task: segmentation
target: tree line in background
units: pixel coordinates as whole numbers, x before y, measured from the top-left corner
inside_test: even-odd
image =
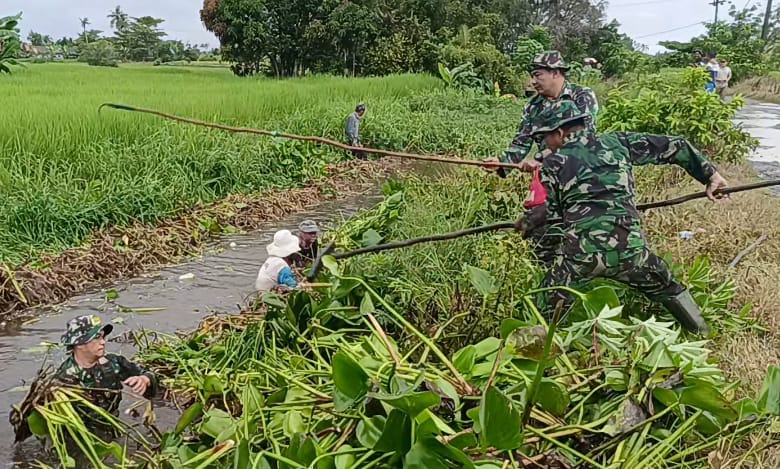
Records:
[[[107,16],[114,34],[110,36],[104,36],[103,31],[87,28],[91,23],[88,18],[78,18],[82,31],[76,38],[66,37],[55,39],[48,35],[32,31],[27,36],[28,44],[27,55],[42,60],[51,60],[55,58],[76,59],[95,65],[114,66],[120,61],[165,63],[175,61],[219,60],[218,50],[209,50],[208,44],[194,45],[177,40],[166,39],[167,33],[161,28],[165,20],[150,16],[132,17],[122,10],[120,6],[116,6]]]
[[[571,63],[578,64],[585,57],[594,57],[602,64],[599,73],[609,77],[622,75],[630,71],[658,69],[687,63],[694,48],[705,48],[730,59],[736,70],[750,74],[767,67],[778,55],[774,53],[775,35],[761,39],[762,13],[755,8],[737,10],[732,6],[729,20],[707,25],[708,33],[687,43],[668,43],[669,53],[649,56],[629,37],[619,31],[619,22],[607,22],[604,1],[576,0],[561,1],[516,0],[291,0],[284,2],[265,0],[204,0],[201,17],[207,29],[215,34],[221,43],[223,57],[232,63],[234,73],[241,76],[261,73],[278,77],[298,76],[307,73],[333,73],[349,75],[378,75],[399,72],[440,72],[445,80],[454,76],[471,85],[491,89],[497,83],[501,89],[515,93],[521,91],[527,64],[534,53],[549,48],[560,49]]]
[[[670,51],[652,56],[620,30],[618,21],[606,22],[605,2],[586,0],[553,1],[531,0],[289,0],[283,3],[269,0],[204,0],[200,14],[205,27],[219,39],[222,49],[209,51],[207,45],[196,46],[168,38],[162,27],[165,20],[149,16],[131,17],[118,6],[107,14],[114,35],[105,37],[102,31],[90,29],[88,18],[79,18],[81,33],[75,38],[65,37],[58,39],[33,31],[27,36],[32,48],[42,48],[45,54],[30,54],[20,44],[16,27],[19,17],[4,18],[5,24],[14,24],[9,29],[0,24],[0,39],[7,44],[0,50],[0,66],[19,52],[42,58],[76,58],[94,65],[116,65],[118,61],[162,62],[224,59],[230,63],[234,73],[241,76],[261,74],[278,77],[290,77],[313,73],[341,74],[351,76],[381,75],[402,72],[428,72],[440,75],[449,84],[492,92],[497,89],[516,94],[523,92],[527,65],[536,52],[556,47],[578,71],[584,57],[597,58],[601,68],[586,72],[594,77],[618,77],[631,72],[648,72],[688,65],[694,50],[716,53],[731,62],[735,80],[780,68],[780,50],[777,29],[780,9],[776,8],[765,24],[763,11],[755,6],[739,10],[732,5],[727,20],[706,24],[708,32],[687,42],[660,42]]]

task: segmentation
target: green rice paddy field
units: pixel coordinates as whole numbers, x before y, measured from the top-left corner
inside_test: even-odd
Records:
[[[408,75],[361,79],[318,77],[284,81],[234,77],[228,70],[190,67],[125,66],[113,69],[74,64],[32,64],[0,79],[4,110],[0,125],[0,263],[15,264],[44,252],[57,252],[80,243],[93,229],[138,221],[155,222],[201,202],[208,203],[232,194],[296,186],[321,176],[326,165],[347,158],[343,152],[286,141],[233,134],[174,123],[150,116],[97,108],[104,102],[122,103],[220,123],[340,138],[345,118],[361,100],[369,106],[363,129],[369,144],[383,147],[446,152],[488,153],[506,144],[520,111],[516,105],[497,105],[482,97],[456,97],[441,89],[441,82],[432,76]]]

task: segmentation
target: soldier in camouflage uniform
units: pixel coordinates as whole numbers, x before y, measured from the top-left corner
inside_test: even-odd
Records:
[[[152,398],[157,392],[157,380],[154,374],[143,369],[136,364],[119,355],[105,353],[105,337],[114,329],[111,324],[102,325],[99,317],[92,315],[84,315],[70,320],[67,325],[67,331],[61,338],[70,355],[61,365],[56,374],[56,379],[64,384],[86,388],[86,397],[95,405],[118,417],[123,385],[128,385],[138,394],[146,398]],[[88,409],[78,410],[86,425],[98,431],[101,437],[112,434],[103,420]]]
[[[663,304],[686,329],[707,334],[709,329],[690,293],[673,277],[664,261],[650,251],[640,223],[640,214],[635,205],[635,191],[632,166],[652,164],[676,164],[701,183],[707,185],[707,193],[711,200],[715,200],[714,192],[727,184],[711,163],[685,139],[644,133],[615,132],[596,135],[587,124],[588,116],[569,101],[561,101],[535,118],[531,133],[536,141],[544,140],[551,153],[544,157],[541,178],[546,192],[545,215],[562,219],[563,239],[552,267],[543,280],[543,287],[574,285],[598,278],[610,278],[637,289],[650,298]],[[551,305],[561,299],[569,302],[568,295],[557,290],[541,296],[540,306],[549,318]],[[533,229],[532,223],[546,223],[542,220],[521,220],[518,227],[526,232]]]
[[[546,148],[544,142],[536,142],[539,152],[535,159],[527,157],[532,147],[531,129],[533,120],[544,111],[562,101],[571,101],[587,116],[586,127],[595,132],[598,104],[596,96],[592,89],[571,83],[564,76],[569,69],[559,51],[552,50],[537,54],[531,64],[529,69],[537,93],[525,106],[518,131],[509,148],[500,159],[501,162],[509,162],[521,164],[523,171],[534,172],[540,168],[542,153]],[[546,224],[535,225],[535,230],[527,235],[535,245],[535,252],[538,259],[548,266],[552,263],[557,246],[560,240],[556,233],[560,231],[557,226],[560,221],[548,216]],[[539,217],[543,207],[527,207],[526,216],[530,218]],[[505,178],[510,168],[487,167],[487,171],[495,171],[500,177]],[[486,162],[499,161],[495,158],[488,158]]]

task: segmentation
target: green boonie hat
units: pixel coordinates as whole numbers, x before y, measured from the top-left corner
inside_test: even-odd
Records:
[[[113,331],[113,326],[109,324],[102,325],[101,319],[95,315],[84,315],[71,319],[67,324],[67,331],[61,338],[62,343],[67,346],[83,345],[95,339],[102,331],[105,337]]]
[[[588,118],[588,114],[581,111],[572,100],[562,100],[555,103],[545,110],[532,120],[531,127],[531,136],[549,133],[557,129],[566,123],[580,119]]]
[[[547,51],[544,51],[536,55],[530,65],[528,70],[543,69],[552,69],[569,70],[570,68],[565,62],[560,52],[556,50],[551,50]]]

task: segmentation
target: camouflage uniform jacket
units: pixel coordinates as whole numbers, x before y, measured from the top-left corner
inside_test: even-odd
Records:
[[[151,380],[144,395],[145,398],[152,398],[157,392],[157,380],[154,374],[143,369],[138,365],[120,355],[106,354],[97,365],[91,368],[85,369],[78,365],[72,355],[62,363],[57,372],[55,378],[64,384],[86,388],[87,392],[86,397],[94,404],[110,413],[117,415],[122,396],[123,381],[133,376],[145,375]]]
[[[704,156],[683,138],[641,133],[617,132],[598,135],[586,129],[568,135],[560,149],[544,158],[541,179],[548,193],[545,209],[547,217],[562,218],[563,239],[561,248],[564,255],[569,256],[646,247],[646,240],[640,226],[640,214],[635,204],[635,189],[632,166],[652,164],[676,164],[702,184],[706,184],[717,169]]]
[[[549,99],[539,94],[531,98],[524,108],[520,127],[509,148],[500,159],[503,162],[519,163],[527,156],[531,149],[533,141],[531,137],[532,124],[535,118],[561,100],[571,100],[583,113],[587,113],[590,117],[587,121],[588,130],[595,131],[598,109],[598,103],[595,93],[590,88],[566,82],[560,96],[556,99]],[[500,168],[497,173],[501,177],[506,177],[509,168]],[[540,151],[544,149],[544,142],[538,145]]]

